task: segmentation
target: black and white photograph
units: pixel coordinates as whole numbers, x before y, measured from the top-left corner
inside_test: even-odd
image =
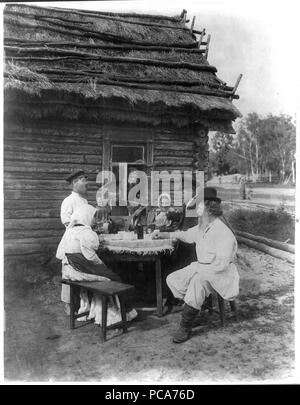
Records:
[[[298,282],[295,272],[297,222],[296,189],[299,149],[296,141],[299,74],[297,67],[297,1],[178,0],[144,1],[126,1],[1,2],[2,99],[3,237],[2,384],[89,384],[110,385],[104,399],[128,399],[135,403],[141,395],[138,390],[123,395],[119,385],[143,385],[149,387],[148,399],[197,399],[197,393],[188,386],[248,384],[299,384],[295,296]],[[182,385],[182,390],[167,391],[168,385]]]

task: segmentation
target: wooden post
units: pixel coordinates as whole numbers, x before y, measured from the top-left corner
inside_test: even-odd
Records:
[[[187,10],[183,9],[180,17],[181,17],[183,23],[184,23],[185,25],[186,21]]]
[[[205,56],[206,60],[208,56],[209,46],[211,37],[210,33],[207,38],[206,45]]]
[[[193,30],[195,22],[196,17],[194,15],[193,17],[192,24],[191,25],[190,32],[192,35],[193,31]]]
[[[232,99],[237,89],[243,75],[241,74],[240,74],[237,79],[236,83],[232,91],[231,99]]]
[[[102,158],[102,170],[110,170],[110,139],[106,137],[103,139]]]
[[[204,37],[205,33],[205,28],[204,28],[201,33],[198,44],[198,48],[200,49],[203,37]]]

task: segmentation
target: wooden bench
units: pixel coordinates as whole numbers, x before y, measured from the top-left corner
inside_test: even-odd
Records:
[[[121,327],[126,334],[128,323],[126,319],[126,306],[123,298],[130,292],[134,290],[135,286],[112,281],[96,282],[98,281],[82,281],[78,282],[67,280],[62,280],[61,282],[70,286],[70,329],[75,329],[75,320],[89,314],[89,312],[85,312],[80,314],[75,314],[75,297],[77,292],[78,294],[81,288],[91,292],[96,293],[101,296],[102,304],[101,340],[105,342],[106,338],[107,330]],[[108,326],[107,325],[107,321],[108,299],[116,295],[119,297],[121,313],[121,321]],[[92,323],[94,320],[90,320],[81,325],[81,326]]]

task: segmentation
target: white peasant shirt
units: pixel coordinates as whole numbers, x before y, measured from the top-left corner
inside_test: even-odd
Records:
[[[230,300],[239,294],[239,276],[236,265],[234,263],[238,247],[236,239],[231,230],[218,218],[217,218],[204,229],[197,225],[185,231],[180,231],[174,232],[173,236],[187,243],[196,243],[197,265],[197,272],[203,276],[203,279],[207,280],[216,291],[225,299]]]
[[[70,223],[71,217],[71,216],[75,210],[79,208],[83,205],[88,204],[88,201],[77,193],[73,191],[72,192],[69,196],[64,199],[61,205],[61,221],[64,225],[68,223]]]

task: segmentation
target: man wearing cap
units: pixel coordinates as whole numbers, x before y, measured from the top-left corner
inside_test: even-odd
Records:
[[[63,200],[61,207],[61,220],[63,224],[67,227],[70,222],[71,215],[76,209],[83,205],[84,205],[89,203],[85,197],[87,193],[87,177],[83,170],[76,170],[67,177],[66,180],[72,187],[72,191],[70,195]]]
[[[87,193],[87,177],[84,172],[84,171],[80,169],[73,172],[65,179],[72,187],[72,191],[70,195],[64,199],[61,205],[61,210],[60,215],[62,224],[66,227],[69,225],[71,216],[74,211],[84,205],[89,204],[85,197]],[[64,303],[65,301],[65,311],[68,315],[70,310],[68,303],[70,299],[70,288],[68,285],[62,284],[61,294],[61,298]]]
[[[197,214],[199,218],[198,225],[191,228],[186,231],[178,231],[171,234],[155,232],[153,238],[168,238],[171,236],[181,240],[187,243],[195,243],[197,257],[197,261],[193,262],[189,265],[181,269],[170,274],[167,278],[167,284],[175,298],[185,301],[179,327],[173,338],[173,343],[182,343],[190,338],[192,328],[194,319],[201,309],[205,299],[215,290],[226,300],[232,300],[239,292],[239,275],[234,262],[237,250],[237,241],[231,229],[222,222],[219,217],[223,214],[220,207],[221,201],[217,196],[216,190],[211,187],[204,188],[204,202],[200,202],[197,208]],[[193,204],[188,204],[189,208],[193,208]]]

